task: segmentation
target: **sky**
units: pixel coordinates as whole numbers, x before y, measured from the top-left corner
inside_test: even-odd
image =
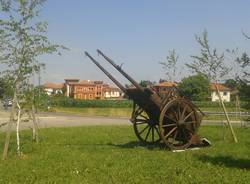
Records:
[[[111,82],[88,58],[84,56],[84,51],[88,51],[93,56],[119,80],[123,83],[129,83],[96,54],[96,48],[101,50],[118,64],[123,63],[123,69],[137,81],[144,80],[157,81],[161,78],[166,78],[164,71],[159,63],[161,61],[165,61],[170,49],[175,49],[179,56],[179,68],[181,73],[175,78],[178,80],[192,74],[184,65],[192,61],[190,55],[199,55],[199,48],[194,36],[196,34],[200,35],[206,28],[208,35],[210,45],[217,48],[221,51],[228,49],[238,48],[242,51],[249,51],[250,47],[250,40],[246,40],[242,34],[242,30],[250,34],[250,1],[246,0],[211,0],[207,1],[203,0],[153,0],[78,0],[47,0],[43,7],[39,18],[48,22],[48,35],[50,40],[55,43],[62,44],[72,50],[63,52],[61,56],[54,55],[44,56],[40,59],[46,63],[46,70],[42,75],[42,82],[62,82],[66,78],[78,78],[84,80],[102,80],[106,82]]]

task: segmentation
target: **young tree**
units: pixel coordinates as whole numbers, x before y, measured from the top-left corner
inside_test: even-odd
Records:
[[[5,84],[3,79],[1,77],[0,79],[0,99],[2,99],[4,95],[5,91],[5,87],[4,89]]]
[[[242,74],[244,75],[238,76],[241,81],[245,82],[250,83],[250,59],[247,53],[245,52],[244,51],[241,57],[237,57],[236,59],[237,65],[238,63],[242,70]]]
[[[17,134],[17,151],[20,156],[21,153],[19,139],[19,126],[22,109],[21,102],[25,101],[25,92],[30,87],[29,81],[30,77],[41,70],[43,68],[44,64],[38,61],[38,57],[44,54],[50,54],[56,51],[60,46],[50,42],[47,36],[47,22],[37,21],[37,19],[41,6],[44,4],[45,0],[0,0],[0,10],[2,15],[0,21],[0,59],[1,63],[5,65],[7,69],[1,74],[6,78],[7,78],[13,89],[13,103],[7,130],[3,155],[3,159],[7,158],[12,125],[15,121],[15,114],[17,114],[17,124],[16,128]],[[35,132],[37,139],[37,126],[35,121],[33,121],[34,125],[33,132]]]
[[[207,78],[200,74],[196,75],[195,75],[184,78],[178,85],[178,88],[190,99],[196,101],[207,100],[210,94],[210,91],[209,86],[210,82]]]
[[[189,64],[186,64],[191,70],[197,72],[195,73],[201,74],[205,76],[212,82],[214,82],[217,90],[217,94],[219,98],[219,100],[223,108],[224,113],[226,117],[228,124],[235,142],[238,142],[232,126],[229,119],[224,103],[220,94],[220,92],[217,86],[218,82],[231,70],[225,63],[225,58],[224,53],[219,54],[217,50],[218,49],[211,49],[211,48],[208,41],[208,35],[207,31],[204,31],[202,35],[203,36],[195,36],[196,40],[201,48],[200,53],[201,54],[194,56],[190,56],[193,58],[193,62]]]
[[[169,52],[169,56],[167,56],[166,61],[160,62],[158,63],[162,65],[162,67],[164,70],[168,81],[175,81],[176,79],[177,69],[177,65],[179,57],[179,56],[174,49],[170,51]]]

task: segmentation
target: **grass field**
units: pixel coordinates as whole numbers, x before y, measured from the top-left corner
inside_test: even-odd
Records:
[[[184,152],[174,153],[169,151],[160,145],[147,147],[143,146],[138,143],[131,126],[89,126],[84,127],[40,129],[41,144],[30,143],[31,135],[31,131],[23,131],[21,134],[22,145],[24,155],[20,158],[16,157],[14,140],[11,144],[9,159],[5,161],[0,161],[0,183],[151,183],[219,183],[249,183],[250,179],[250,129],[235,129],[239,140],[239,144],[232,143],[229,133],[224,135],[229,139],[223,140],[223,127],[210,127],[206,126],[201,128],[200,133],[202,136],[206,137],[212,142],[213,146],[195,150],[189,150]],[[2,152],[4,134],[0,134],[0,151]]]

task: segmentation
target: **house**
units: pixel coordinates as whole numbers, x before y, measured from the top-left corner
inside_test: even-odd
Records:
[[[112,86],[107,85],[105,86],[104,87],[104,91],[103,89],[104,93],[104,98],[107,99],[118,99],[122,97],[123,95],[120,89],[116,87],[112,87]]]
[[[65,79],[66,93],[64,94],[68,97],[71,97],[75,99],[93,100],[94,99],[108,99],[119,98],[121,97],[121,93],[119,88],[109,86],[108,84],[104,84],[103,81],[99,81],[83,80],[80,81],[79,79]]]
[[[167,94],[172,87],[177,86],[177,83],[175,82],[164,81],[164,82],[159,83],[155,85],[154,86],[155,90],[160,94],[164,96],[166,94]]]
[[[63,94],[63,90],[64,84],[62,83],[45,83],[43,86],[44,90],[48,95]]]
[[[228,102],[230,102],[231,89],[227,87],[222,84],[219,84],[218,82],[217,87],[220,93],[220,95],[223,101]],[[211,83],[210,85],[211,95],[211,101],[216,102],[214,101],[219,101],[219,96],[217,94],[216,85],[215,83]]]
[[[158,93],[164,96],[164,95],[168,93],[170,89],[174,86],[175,86],[179,85],[175,82],[164,81],[164,82],[159,83],[155,85],[154,86],[154,87]],[[231,90],[231,89],[227,87],[222,84],[217,84],[218,89],[219,89],[222,100],[226,102],[230,102]],[[219,98],[217,94],[215,83],[211,83],[209,87],[210,87],[211,93],[211,101],[219,101]]]

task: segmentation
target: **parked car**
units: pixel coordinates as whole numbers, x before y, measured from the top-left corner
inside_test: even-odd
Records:
[[[12,106],[13,103],[11,99],[6,99],[4,100],[3,101],[3,106],[5,107]]]

